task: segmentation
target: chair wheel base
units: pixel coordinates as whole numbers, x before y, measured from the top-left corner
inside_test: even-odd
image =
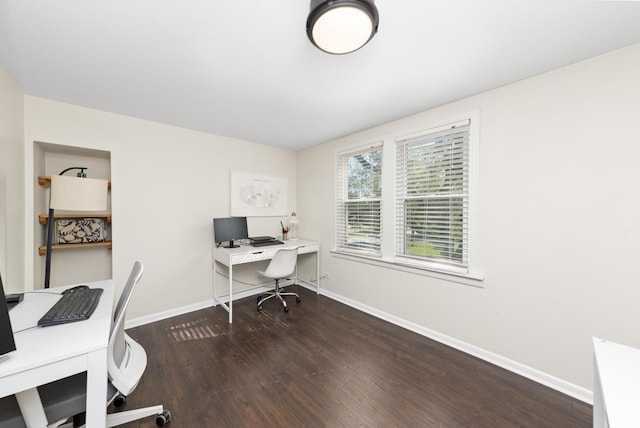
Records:
[[[263,303],[272,298],[279,298],[283,306],[284,313],[289,312],[289,308],[286,302],[286,296],[295,296],[296,303],[301,303],[301,297],[296,293],[280,293],[279,288],[276,288],[276,291],[270,294],[263,298],[262,294],[258,295],[256,301],[257,304],[256,307],[257,312],[261,312],[263,308]]]
[[[156,416],[155,422],[157,426],[164,426],[171,418],[171,414],[168,410],[164,410],[162,413]]]
[[[117,407],[121,407],[125,404],[126,400],[126,396],[122,395],[117,395],[113,401],[114,406]]]

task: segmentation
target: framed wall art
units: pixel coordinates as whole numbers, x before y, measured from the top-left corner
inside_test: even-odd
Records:
[[[283,216],[287,215],[287,207],[288,181],[286,177],[277,177],[253,174],[249,173],[231,172],[230,188],[231,202],[231,216]]]

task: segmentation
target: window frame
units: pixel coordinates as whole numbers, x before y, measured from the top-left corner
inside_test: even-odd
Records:
[[[349,199],[348,195],[348,186],[349,184],[347,163],[349,158],[357,155],[376,151],[380,151],[381,160],[380,179],[380,185],[382,188],[382,183],[384,159],[383,142],[378,140],[377,142],[350,148],[337,152],[335,158],[336,177],[335,198],[335,213],[334,244],[336,251],[367,256],[379,257],[382,256],[383,224],[383,197],[382,193],[378,198]],[[380,219],[378,225],[379,230],[378,239],[379,245],[377,249],[360,248],[348,245],[346,229],[342,232],[342,227],[347,227],[348,220],[344,218],[347,211],[344,206],[350,202],[377,202],[379,203]]]
[[[395,196],[394,256],[397,260],[410,265],[422,265],[440,270],[468,273],[469,259],[468,237],[469,227],[469,173],[470,137],[471,119],[466,119],[395,138],[396,160],[394,198]],[[411,242],[420,242],[407,236],[408,230],[414,230],[421,236],[423,241],[429,243],[430,251],[423,247],[423,254],[411,254],[407,249]],[[440,251],[452,251],[447,243],[437,252],[437,242],[453,241],[460,240],[460,253],[459,258],[453,254],[440,256]],[[412,205],[417,212],[415,216],[407,216],[407,212]],[[454,236],[455,225],[459,223],[461,227],[459,237]],[[413,228],[409,224],[418,222],[426,223],[423,227]],[[452,225],[451,220],[456,214],[460,217]],[[432,226],[425,226],[430,222]]]
[[[423,120],[412,128],[396,128],[380,137],[380,141],[374,144],[361,144],[335,150],[335,164],[334,179],[338,179],[337,156],[380,145],[382,146],[382,159],[381,246],[381,255],[339,248],[337,238],[337,211],[333,211],[336,215],[334,247],[331,252],[334,256],[348,260],[356,261],[457,283],[480,287],[484,278],[480,270],[478,231],[479,200],[480,122],[480,109],[473,109],[449,116],[441,120]],[[404,257],[396,255],[396,141],[421,134],[434,129],[445,127],[464,120],[470,120],[469,139],[468,184],[468,218],[467,251],[468,262],[466,268]],[[338,196],[336,183],[336,209]]]

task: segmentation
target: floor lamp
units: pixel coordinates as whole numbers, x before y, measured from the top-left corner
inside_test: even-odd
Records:
[[[49,288],[50,282],[51,262],[52,244],[53,246],[54,213],[56,209],[60,210],[75,211],[103,211],[107,209],[108,189],[108,180],[86,178],[85,171],[87,167],[72,167],[64,170],[58,175],[51,177],[48,220],[47,225],[47,237],[45,271],[45,280],[44,287]],[[64,173],[73,169],[78,169],[77,177],[67,176],[63,176]]]

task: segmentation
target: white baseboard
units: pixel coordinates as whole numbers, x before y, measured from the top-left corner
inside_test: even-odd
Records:
[[[593,404],[593,392],[586,389],[502,356],[408,321],[381,311],[327,290],[321,289],[320,294],[381,319],[434,340],[505,369],[589,404]],[[126,321],[125,328],[131,328],[213,306],[215,305],[213,299]],[[263,285],[234,293],[233,300],[237,300],[257,294],[263,291],[268,291],[271,287]],[[298,284],[315,292],[317,285],[300,279]],[[224,297],[219,299],[226,301]]]
[[[173,309],[166,311],[160,312],[145,316],[132,319],[125,319],[125,329],[127,329],[143,325],[169,318],[195,311],[214,306],[213,300],[207,300],[201,302]]]
[[[321,289],[320,293],[332,299],[399,326],[476,357],[522,376],[589,404],[593,404],[593,395],[591,391],[510,359],[424,327],[381,311],[327,290]]]
[[[213,299],[203,301],[189,305],[171,309],[166,311],[156,313],[146,316],[125,320],[125,329],[131,328],[180,315],[210,307],[217,306]],[[273,289],[273,283],[254,286],[233,294],[233,300],[235,301],[261,293],[269,291]],[[298,278],[298,284],[313,291],[316,291],[316,285]],[[228,295],[223,295],[218,297],[219,300],[226,303],[228,300]],[[284,288],[294,282],[292,280],[281,283]]]

